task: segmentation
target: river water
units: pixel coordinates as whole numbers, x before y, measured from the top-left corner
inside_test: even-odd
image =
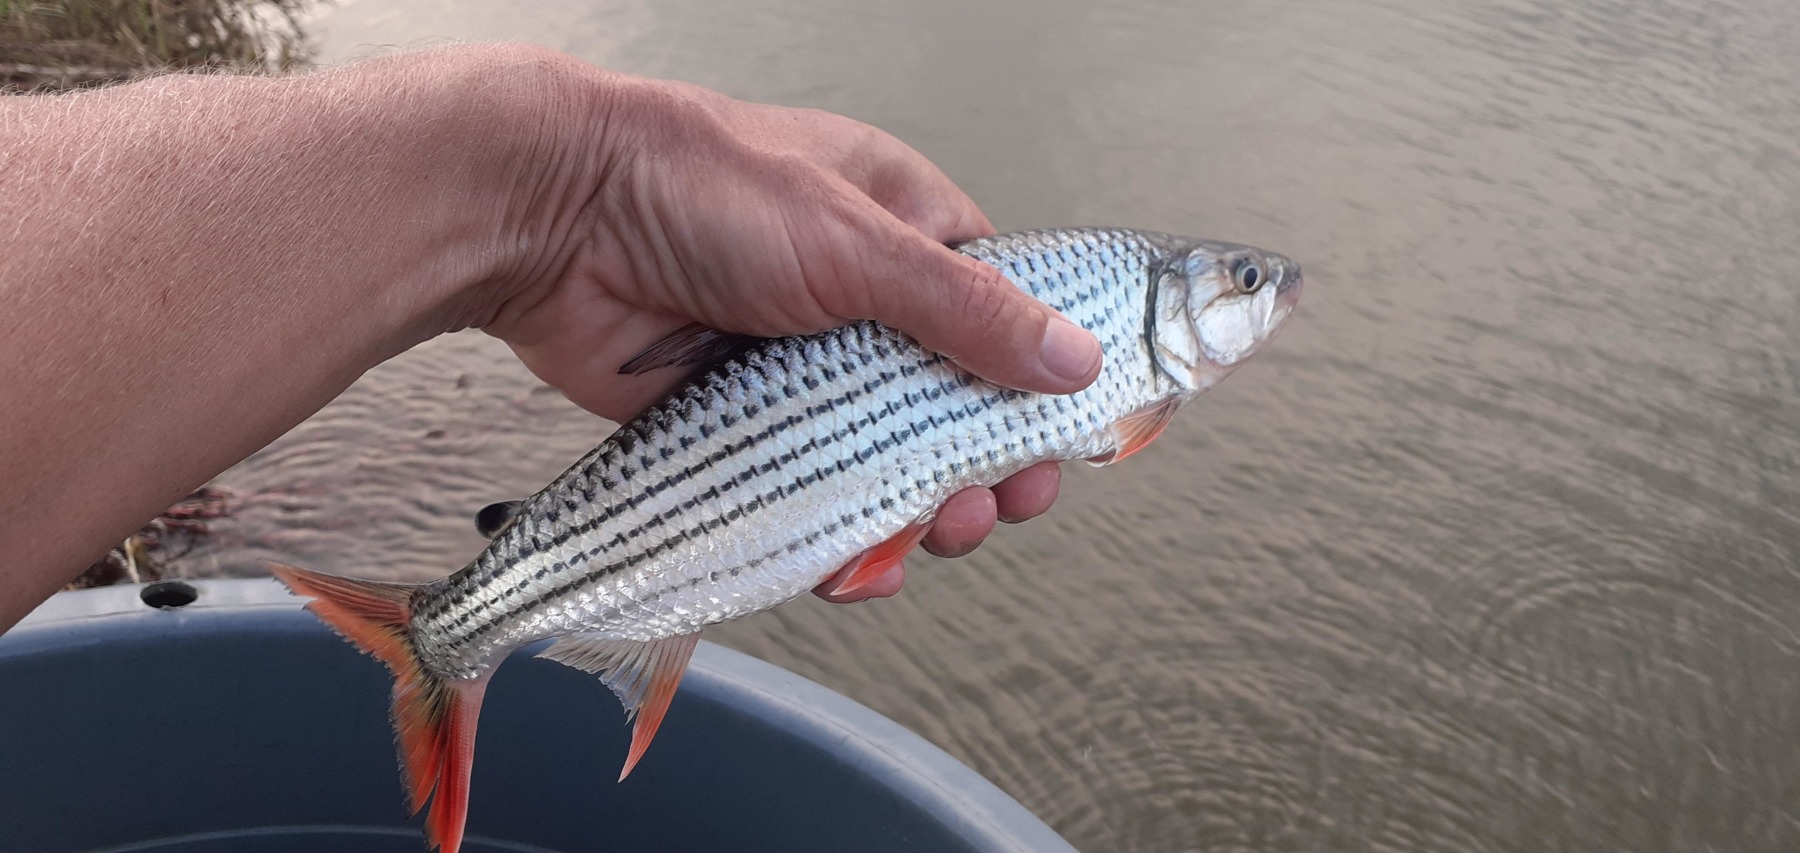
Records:
[[[1019,798],[1085,851],[1733,851],[1800,849],[1800,182],[1800,10],[1783,0],[1256,0],[972,2],[382,0],[338,3],[311,22],[325,61],[442,39],[527,39],[629,72],[686,79],[750,99],[838,110],[888,129],[938,161],[1002,227],[1124,224],[1265,245],[1304,263],[1310,288],[1297,316],[1272,350],[1199,401],[1151,450],[1114,470],[1071,466],[1056,510],[958,562],[917,559],[902,597],[844,608],[809,600],[707,634],[838,689],[927,736]],[[371,576],[424,579],[458,567],[481,547],[469,518],[483,503],[531,492],[610,431],[534,382],[497,342],[468,333],[436,341],[374,371],[329,409],[220,480],[246,496],[236,525],[184,565],[191,574],[250,574],[261,557]]]

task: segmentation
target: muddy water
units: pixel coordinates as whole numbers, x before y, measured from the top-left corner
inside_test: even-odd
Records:
[[[1637,0],[1097,2],[543,2],[385,0],[340,3],[313,22],[327,60],[441,38],[531,40],[627,71],[693,80],[747,98],[840,110],[891,130],[939,161],[1004,228],[1087,223],[1132,225],[1262,244],[1303,261],[1310,287],[1297,319],[1275,348],[1201,401],[1151,451],[1114,471],[1071,470],[1064,499],[1048,519],[1003,533],[966,561],[918,561],[902,598],[847,608],[805,601],[709,635],[825,682],[925,734],[1017,796],[1086,851],[1768,850],[1800,848],[1800,247],[1800,13],[1782,1]],[[194,574],[248,573],[260,556],[375,576],[424,579],[459,565],[481,547],[468,519],[483,503],[531,491],[609,431],[533,382],[500,345],[472,333],[438,341],[376,370],[327,411],[223,478],[249,498],[233,536],[188,564]]]

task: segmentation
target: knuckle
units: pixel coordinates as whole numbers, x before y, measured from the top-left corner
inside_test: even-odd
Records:
[[[1005,327],[1017,317],[1013,309],[1013,295],[1005,291],[1008,286],[997,272],[983,264],[966,265],[961,284],[963,314],[982,329],[991,332],[1003,333],[1013,331]]]
[[[904,162],[912,151],[895,138],[879,129],[861,122],[846,119],[843,128],[846,146],[850,157],[856,161],[866,163],[876,163],[890,161]]]

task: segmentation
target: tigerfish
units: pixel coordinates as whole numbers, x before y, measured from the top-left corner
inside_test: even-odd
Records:
[[[987,383],[893,329],[864,321],[819,334],[755,341],[619,429],[536,495],[503,508],[489,546],[465,568],[436,582],[405,584],[348,579],[280,565],[272,570],[317,616],[393,671],[392,715],[412,812],[432,801],[426,829],[431,845],[456,853],[463,838],[477,716],[493,669],[514,649],[547,638],[556,641],[539,655],[596,675],[620,698],[635,726],[620,780],[644,757],[704,627],[776,607],[837,576],[833,592],[852,592],[893,567],[918,543],[941,504],[964,488],[992,484],[1041,461],[1084,459],[1101,466],[1119,462],[1149,445],[1186,401],[1215,384],[1266,344],[1291,314],[1302,291],[1301,267],[1281,255],[1245,246],[1125,229],[1058,229],[999,235],[962,243],[954,248],[996,267],[1017,285],[1098,336],[1105,363],[1095,383],[1069,396],[1027,393]],[[690,326],[625,366],[627,372],[705,361],[730,347],[730,337]]]

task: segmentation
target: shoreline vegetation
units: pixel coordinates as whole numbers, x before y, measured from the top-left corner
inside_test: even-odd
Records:
[[[274,73],[307,67],[312,57],[300,26],[301,15],[319,0],[0,0],[0,95],[61,92],[122,82],[160,73],[213,69],[249,73]],[[230,492],[208,485],[167,509],[105,555],[65,588],[73,589],[152,581],[174,575],[170,566],[212,533],[208,522],[231,518]]]
[[[234,494],[224,489],[209,485],[194,492],[147,523],[66,585],[64,589],[82,589],[125,583],[147,583],[179,575],[170,570],[171,565],[213,534],[210,525],[213,521],[232,518]]]
[[[318,0],[0,0],[0,94],[27,92],[58,92],[125,81],[152,74],[199,69],[228,69],[240,72],[277,72],[306,67],[312,56],[300,26],[300,18]]]

